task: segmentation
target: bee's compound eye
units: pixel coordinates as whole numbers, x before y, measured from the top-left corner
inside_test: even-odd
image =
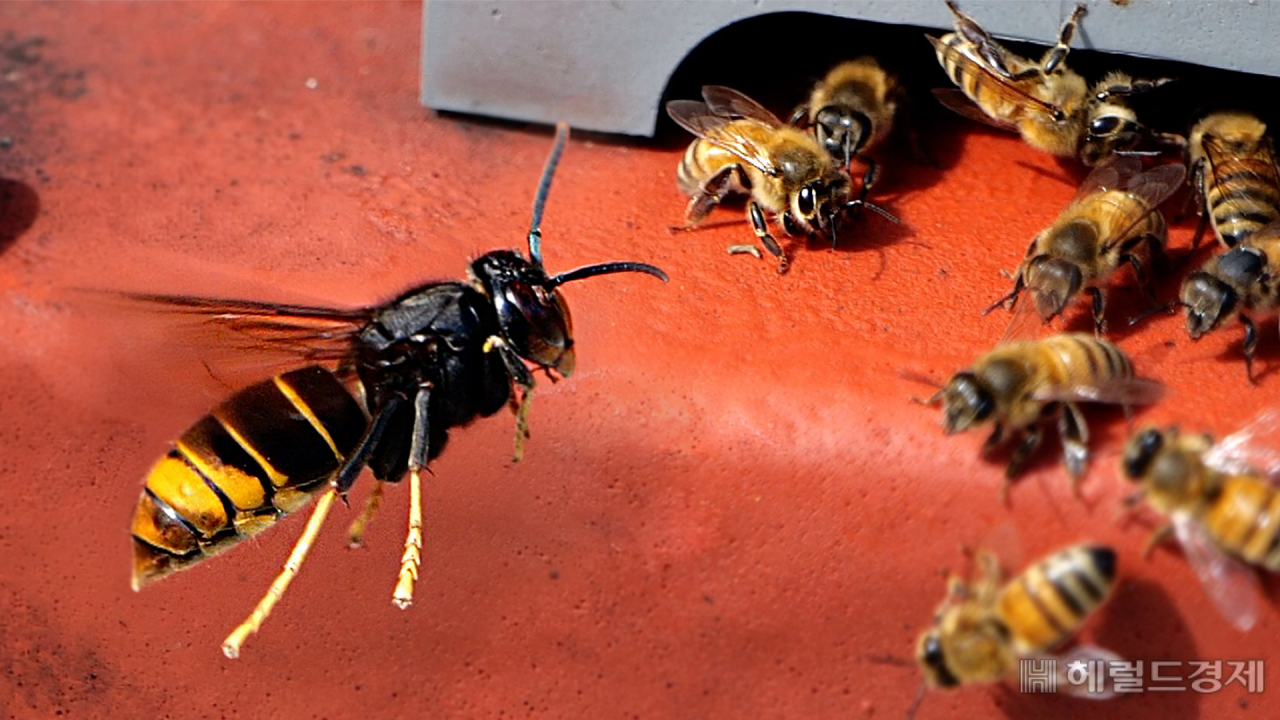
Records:
[[[798,196],[798,208],[802,215],[807,217],[812,215],[815,209],[816,203],[816,194],[814,190],[811,186],[806,186],[801,189]]]
[[[1116,116],[1110,115],[1096,118],[1091,121],[1089,127],[1090,134],[1095,135],[1107,135],[1117,131],[1123,120]]]
[[[1163,444],[1163,434],[1156,429],[1148,429],[1135,438],[1129,447],[1123,460],[1125,474],[1131,479],[1139,479],[1146,471],[1155,455],[1159,452]]]

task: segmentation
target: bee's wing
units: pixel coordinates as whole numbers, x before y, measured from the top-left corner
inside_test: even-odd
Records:
[[[1141,172],[1142,162],[1140,158],[1133,156],[1119,156],[1113,155],[1105,162],[1097,166],[1085,177],[1072,201],[1072,205],[1088,196],[1098,192],[1119,189]]]
[[[1000,120],[989,115],[965,95],[961,90],[953,88],[936,88],[932,90],[936,99],[943,105],[954,112],[968,119],[999,129],[1014,132],[1018,131],[1015,123]]]
[[[1239,474],[1261,472],[1274,481],[1280,482],[1280,410],[1266,410],[1257,416],[1241,429],[1217,442],[1205,456],[1206,463],[1225,472]]]
[[[228,343],[219,338],[214,341],[231,351],[283,354],[298,362],[325,362],[341,360],[350,357],[352,339],[372,318],[372,308],[344,309],[219,298],[135,293],[104,293],[104,299],[113,300],[143,310],[192,321],[201,329],[221,333],[229,337]]]
[[[1033,296],[1029,289],[1024,288],[1017,298],[1012,301],[1011,316],[998,344],[1002,345],[1022,340],[1036,339],[1044,334],[1045,323],[1036,308]]]
[[[763,128],[756,119],[730,118],[714,113],[706,103],[687,100],[674,100],[667,103],[666,108],[669,115],[676,123],[698,137],[731,153],[770,176],[778,176],[782,172],[774,163],[768,149],[743,132],[737,132],[733,128],[745,128],[754,122],[766,132],[772,132],[772,128]]]
[[[1239,173],[1244,176],[1255,178],[1260,185],[1270,188],[1280,188],[1280,176],[1278,172],[1273,150],[1268,138],[1258,152],[1265,161],[1256,165],[1252,163],[1231,169],[1231,174]],[[1203,145],[1210,167],[1210,171],[1215,185],[1224,179],[1219,175],[1219,167],[1234,156],[1224,147],[1220,138],[1211,135],[1204,138]],[[1239,208],[1240,200],[1229,193],[1224,193],[1218,201],[1229,211],[1234,209],[1240,213],[1248,212],[1249,208]]]
[[[753,99],[738,91],[728,87],[715,85],[709,85],[702,88],[703,96],[707,106],[713,114],[728,118],[746,118],[756,120],[772,127],[779,127],[783,124],[780,119]]]
[[[1160,205],[1182,186],[1186,178],[1186,167],[1180,163],[1167,163],[1155,167],[1131,178],[1125,185],[1125,191],[1142,200],[1154,209]]]
[[[1260,589],[1256,573],[1241,561],[1228,555],[1219,548],[1200,523],[1187,515],[1179,513],[1172,518],[1175,531],[1186,556],[1214,605],[1224,618],[1240,631],[1249,631],[1257,620],[1257,600]]]
[[[1111,680],[1110,671],[1112,664],[1125,662],[1120,656],[1104,648],[1088,644],[1079,644],[1056,656],[1045,656],[1053,660],[1057,680],[1055,689],[1073,697],[1096,700],[1105,700],[1115,696],[1114,684]]]
[[[1039,401],[1077,401],[1123,405],[1128,406],[1154,404],[1165,394],[1166,389],[1164,385],[1156,381],[1143,378],[1126,378],[1093,385],[1079,385],[1071,387],[1056,387],[1046,388],[1033,392],[1033,398]]]
[[[1113,234],[1112,241],[1102,247],[1100,251],[1105,252],[1116,243],[1128,240],[1133,229],[1151,214],[1157,212],[1160,205],[1170,196],[1180,188],[1186,177],[1186,167],[1180,163],[1163,164],[1146,171],[1126,177],[1125,172],[1133,163],[1141,168],[1141,159],[1130,156],[1120,156],[1102,168],[1103,171],[1117,168],[1118,184],[1107,187],[1099,186],[1089,189],[1090,193],[1104,190],[1119,189],[1139,200],[1147,207],[1147,211],[1138,216],[1118,233]],[[1077,201],[1085,197],[1085,187],[1082,186],[1081,193],[1077,197]],[[1086,178],[1085,185],[1089,184],[1089,178]]]
[[[948,60],[953,61],[963,67],[966,72],[982,73],[983,85],[991,92],[1010,103],[1052,116],[1062,116],[1063,110],[1055,106],[1031,95],[1004,77],[1000,71],[992,69],[988,64],[943,43],[937,37],[925,35],[940,56],[945,67]],[[973,117],[966,112],[958,110],[946,100],[941,101],[950,108],[968,117]],[[991,123],[992,119],[988,117],[985,121]]]

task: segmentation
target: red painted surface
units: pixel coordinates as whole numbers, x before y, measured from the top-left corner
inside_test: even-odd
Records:
[[[339,507],[293,588],[238,662],[223,659],[218,644],[265,590],[302,525],[301,517],[223,557],[136,594],[130,591],[128,521],[145,471],[173,438],[229,390],[201,365],[214,351],[65,290],[72,285],[368,304],[425,279],[460,277],[469,258],[493,247],[520,246],[550,133],[434,116],[416,103],[419,7],[412,4],[66,4],[5,6],[6,45],[44,37],[32,63],[7,54],[0,175],[19,184],[29,222],[0,258],[0,441],[5,449],[0,524],[0,715],[12,717],[327,717],[815,718],[902,717],[919,684],[917,672],[870,658],[908,655],[944,592],[943,571],[966,569],[961,550],[1012,524],[1025,561],[1086,537],[1118,546],[1122,586],[1085,635],[1130,659],[1181,661],[1271,659],[1280,628],[1270,601],[1253,633],[1241,636],[1216,615],[1178,552],[1141,559],[1142,527],[1112,522],[1122,488],[1113,469],[1126,428],[1120,413],[1092,413],[1096,457],[1084,486],[1088,505],[1073,501],[1062,468],[1049,456],[1012,490],[1009,509],[995,501],[1001,467],[978,458],[982,436],[941,437],[938,411],[907,402],[928,389],[898,377],[903,368],[942,380],[997,341],[1005,319],[977,312],[1001,293],[1028,240],[1074,193],[1075,176],[1009,137],[947,130],[931,138],[947,149],[947,169],[893,166],[882,194],[907,229],[867,222],[881,249],[850,240],[840,252],[795,247],[792,273],[778,279],[771,263],[723,252],[751,237],[744,225],[671,235],[685,204],[673,187],[680,149],[571,139],[544,220],[547,260],[553,271],[615,258],[655,262],[672,275],[670,286],[628,274],[569,286],[580,355],[575,377],[539,387],[525,463],[509,464],[512,422],[502,415],[457,432],[425,489],[425,565],[414,607],[400,612],[390,602],[405,524],[405,489],[392,489],[363,551],[345,550],[342,526],[356,515]],[[1177,319],[1161,317],[1119,339],[1147,373],[1171,385],[1172,396],[1137,419],[1229,432],[1276,398],[1280,376],[1247,386],[1232,330],[1191,345]],[[1238,685],[1215,694],[1155,693],[1099,704],[985,688],[927,697],[918,717],[1203,717],[1276,716],[1275,690],[1248,696]],[[1273,323],[1264,325],[1262,356],[1278,365]],[[1140,306],[1123,290],[1112,322]],[[1186,245],[1190,227],[1174,228],[1173,245]]]

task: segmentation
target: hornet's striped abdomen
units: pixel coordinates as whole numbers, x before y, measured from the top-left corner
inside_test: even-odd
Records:
[[[1007,625],[1020,654],[1031,654],[1050,649],[1071,635],[1108,596],[1115,577],[1116,559],[1114,550],[1103,546],[1078,545],[1059,552],[1035,564],[1003,587],[998,600],[998,613]]]
[[[132,521],[134,552],[133,585],[134,589],[204,559],[273,524],[282,515],[304,504],[312,490],[324,482],[354,449],[368,424],[365,414],[345,386],[329,370],[314,366],[283,374],[240,390],[185,432],[166,455],[150,471]]]

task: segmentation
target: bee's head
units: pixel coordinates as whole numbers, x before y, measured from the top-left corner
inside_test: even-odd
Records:
[[[1027,269],[1025,281],[1031,293],[1038,313],[1042,319],[1046,321],[1061,313],[1069,301],[1078,294],[1082,283],[1082,273],[1078,265],[1064,258],[1041,256],[1031,262]]]
[[[667,275],[658,268],[644,263],[614,262],[587,266],[549,277],[543,266],[541,250],[541,218],[552,179],[568,137],[568,126],[562,123],[557,126],[556,139],[538,188],[528,240],[529,258],[513,250],[499,250],[486,253],[471,263],[470,272],[494,307],[504,340],[520,357],[545,368],[552,369],[567,377],[573,372],[575,361],[569,309],[557,287],[565,283],[593,276],[621,272],[643,272],[667,281]]]
[[[847,172],[836,171],[802,185],[790,198],[790,213],[802,231],[826,238],[834,237],[836,219],[851,196],[852,186]]]
[[[947,434],[952,434],[966,430],[987,420],[997,408],[996,401],[991,393],[973,372],[962,372],[955,375],[940,391],[944,409],[944,429]]]
[[[1137,145],[1143,137],[1144,128],[1137,120],[1136,115],[1130,108],[1114,103],[1105,103],[1095,106],[1088,118],[1085,135],[1082,141],[1080,153],[1081,160],[1088,166],[1093,166],[1120,151],[1127,150]]]
[[[1173,82],[1173,78],[1135,79],[1123,73],[1113,72],[1108,74],[1091,89],[1091,95],[1087,103],[1085,134],[1081,139],[1080,156],[1085,165],[1094,166],[1114,154],[1131,150],[1150,134],[1149,130],[1138,121],[1135,111],[1127,105],[1127,98],[1133,95],[1148,92]],[[1141,155],[1156,154],[1145,152],[1136,152]]]
[[[1211,272],[1197,271],[1185,280],[1180,291],[1179,302],[1185,307],[1187,328],[1192,339],[1197,339],[1215,328],[1231,315],[1238,303],[1239,298],[1235,289],[1221,278]]]
[[[1181,435],[1175,427],[1164,431],[1154,428],[1147,428],[1132,436],[1125,446],[1121,464],[1122,473],[1131,481],[1141,484],[1148,500],[1160,504],[1184,504],[1204,495],[1208,481],[1201,458],[1214,444],[1209,435]]]
[[[864,113],[833,105],[827,105],[814,114],[815,136],[823,147],[842,167],[846,167],[871,135],[871,119]]]
[[[941,640],[941,634],[938,629],[934,628],[921,635],[917,645],[916,659],[930,687],[945,689],[955,688],[961,683],[948,666]]]

